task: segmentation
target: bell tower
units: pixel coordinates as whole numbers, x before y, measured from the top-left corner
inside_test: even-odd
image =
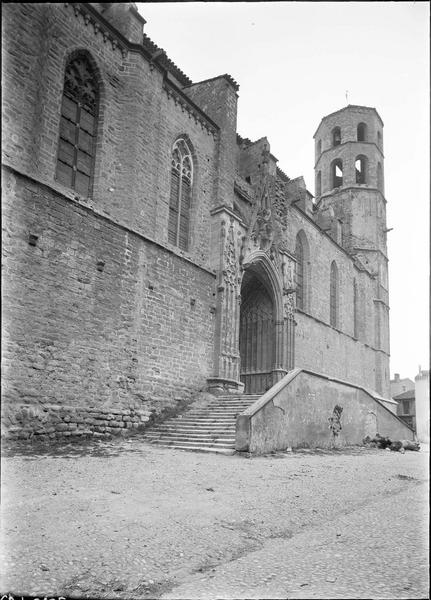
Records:
[[[334,236],[339,244],[354,257],[358,259],[375,279],[374,312],[375,316],[373,348],[389,356],[389,326],[386,203],[384,187],[383,123],[375,108],[349,105],[323,118],[315,134],[315,187],[317,222]],[[382,393],[386,393],[386,376],[383,364],[388,361],[382,357],[382,366],[376,369],[376,389]]]

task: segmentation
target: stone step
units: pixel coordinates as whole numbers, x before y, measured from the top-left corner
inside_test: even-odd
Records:
[[[154,426],[154,429],[161,430],[165,429],[168,430],[177,430],[192,431],[196,430],[201,431],[215,431],[219,432],[228,431],[235,431],[236,427],[235,422],[227,423],[229,424],[221,423],[222,424],[216,423],[204,424],[195,422],[185,423],[166,422],[158,425]]]
[[[235,436],[231,434],[224,435],[210,434],[196,434],[173,432],[169,433],[165,432],[159,432],[161,433],[155,432],[148,433],[144,436],[148,439],[163,439],[170,440],[174,438],[181,440],[201,440],[210,442],[214,440],[225,442],[229,444],[234,444],[235,440]]]
[[[191,433],[195,432],[204,433],[235,433],[236,429],[235,424],[228,427],[207,427],[192,425],[188,426],[172,425],[167,424],[167,425],[162,424],[154,428],[154,430],[160,432],[164,431],[169,432],[177,431],[187,433],[187,432]]]
[[[149,442],[158,446],[193,451],[212,452],[232,455],[235,451],[236,417],[254,403],[261,396],[239,396],[220,396],[211,401],[204,407],[191,407],[190,410],[154,426],[145,433],[144,438]]]
[[[235,416],[222,416],[224,415],[216,416],[210,415],[200,415],[196,416],[190,415],[186,415],[173,419],[169,419],[169,423],[177,423],[179,424],[186,421],[191,422],[200,422],[204,421],[214,423],[216,422],[221,424],[228,423],[234,423],[236,420]]]
[[[212,408],[202,409],[198,410],[197,408],[182,414],[186,415],[195,414],[208,414],[221,415],[232,416],[236,414],[241,414],[250,407],[242,407],[240,408]]]
[[[196,446],[205,447],[228,448],[234,448],[234,443],[206,441],[197,440],[195,441],[186,440],[182,441],[174,440],[168,440],[164,439],[159,441],[161,441],[164,445],[171,446],[175,444],[179,446],[187,445],[191,447],[198,447]],[[151,443],[158,444],[159,440],[151,440],[150,444]]]
[[[218,454],[233,455],[235,454],[235,450],[232,448],[216,448],[208,447],[190,446],[184,445],[180,446],[174,445],[166,445],[162,443],[158,443],[157,446],[172,449],[177,449],[186,451],[199,452],[206,452]]]

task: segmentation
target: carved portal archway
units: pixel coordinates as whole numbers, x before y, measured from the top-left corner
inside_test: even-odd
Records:
[[[240,378],[246,394],[261,394],[268,390],[273,384],[273,375],[275,352],[275,324],[274,303],[269,290],[253,271],[249,270],[244,275],[241,292],[240,335],[239,339],[240,355]]]
[[[261,251],[253,251],[243,262],[244,273],[241,288],[240,331],[239,339],[240,359],[240,379],[245,385],[245,393],[252,394],[262,394],[283,377],[288,369],[289,346],[287,320],[285,313],[285,303],[283,299],[283,288],[282,281],[277,271],[266,253]]]

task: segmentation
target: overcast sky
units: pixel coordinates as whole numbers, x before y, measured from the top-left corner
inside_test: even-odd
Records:
[[[310,191],[314,193],[314,148],[313,135],[322,117],[350,103],[375,107],[384,121],[385,181],[388,227],[394,229],[388,234],[391,338],[391,378],[396,371],[403,377],[415,378],[419,366],[429,368],[429,119],[429,6],[427,2],[213,2],[156,3],[138,3],[139,11],[147,21],[144,32],[195,82],[228,72],[239,83],[238,134],[254,140],[266,135],[282,170],[291,177],[303,175]]]

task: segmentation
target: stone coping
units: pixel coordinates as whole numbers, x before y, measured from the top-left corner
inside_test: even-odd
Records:
[[[377,402],[394,417],[405,425],[410,429],[411,428],[387,407],[388,403],[397,406],[398,403],[391,399],[384,398],[376,392],[365,387],[354,383],[324,374],[301,368],[296,368],[278,382],[264,394],[259,399],[240,414],[239,417],[247,417],[251,418],[266,406],[270,402],[302,372],[318,378],[320,378],[363,391]]]

